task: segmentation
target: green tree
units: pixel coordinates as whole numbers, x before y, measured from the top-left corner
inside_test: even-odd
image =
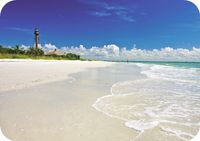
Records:
[[[19,45],[16,45],[13,49],[13,53],[16,54],[25,54],[25,52],[22,48],[21,50]]]
[[[27,55],[36,56],[43,56],[44,55],[44,51],[42,49],[38,48],[37,49],[35,48],[29,48],[26,52]]]
[[[65,55],[65,57],[71,60],[79,60],[80,59],[80,55],[72,54],[73,53],[69,53]]]

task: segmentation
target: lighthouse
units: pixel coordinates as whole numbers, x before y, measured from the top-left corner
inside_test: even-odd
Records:
[[[35,28],[35,33],[34,31],[35,37],[35,48],[38,49],[39,39],[39,29],[37,28]]]

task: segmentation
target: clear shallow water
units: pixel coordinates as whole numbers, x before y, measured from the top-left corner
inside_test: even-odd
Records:
[[[150,139],[156,141],[163,141],[167,140],[174,141],[186,141],[192,139],[197,133],[200,128],[200,68],[198,67],[198,63],[184,64],[177,63],[165,64],[155,63],[157,64],[149,63],[136,63],[137,67],[138,66],[142,68],[141,74],[148,76],[144,79],[130,80],[118,82],[114,84],[111,88],[111,94],[100,98],[95,102],[93,106],[98,110],[106,114],[107,115],[124,121],[124,125],[137,131],[138,131],[138,135],[133,140],[137,141]]]
[[[200,62],[132,62],[135,63],[146,64],[159,65],[172,66],[176,67],[189,68],[200,68]]]

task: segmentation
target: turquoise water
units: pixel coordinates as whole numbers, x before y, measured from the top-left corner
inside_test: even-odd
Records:
[[[142,61],[138,62],[133,62],[136,63],[152,64],[162,65],[171,66],[177,67],[188,68],[200,68],[200,62],[151,62]]]

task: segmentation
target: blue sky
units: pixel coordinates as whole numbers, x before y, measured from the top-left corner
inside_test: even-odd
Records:
[[[156,48],[159,49],[168,46],[175,48],[183,48],[192,49],[193,46],[198,47],[200,46],[200,15],[197,8],[191,3],[184,0],[105,0],[16,0],[10,3],[4,8],[0,17],[0,44],[8,46],[25,44],[24,45],[32,46],[34,41],[33,30],[37,26],[40,30],[40,44],[51,43],[61,47],[64,46],[77,46],[82,44],[88,48],[92,46],[102,46],[108,44],[115,44],[121,47],[132,48],[136,44],[137,48],[146,49],[152,49]]]

